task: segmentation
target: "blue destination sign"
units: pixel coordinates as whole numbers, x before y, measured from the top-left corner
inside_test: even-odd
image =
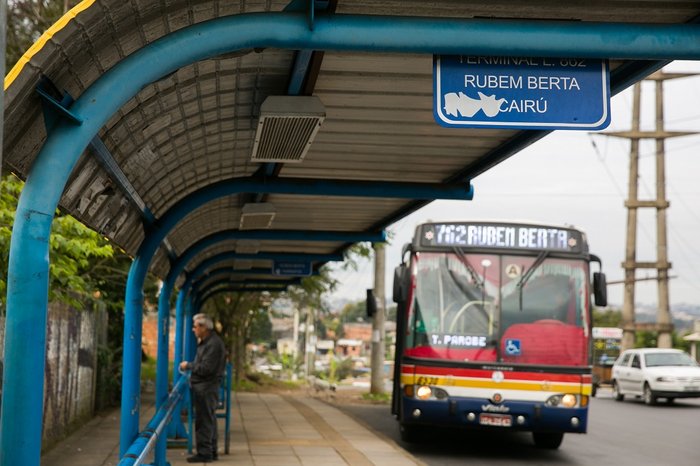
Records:
[[[598,130],[607,127],[610,122],[610,94],[608,61],[598,59],[497,57],[460,56],[434,56],[434,115],[437,122],[445,127],[480,127],[484,128]]]
[[[303,261],[273,261],[273,274],[281,276],[311,276],[311,263]]]

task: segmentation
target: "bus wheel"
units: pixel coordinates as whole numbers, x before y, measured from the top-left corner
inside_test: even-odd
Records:
[[[421,441],[423,432],[421,426],[418,426],[409,424],[399,423],[400,437],[403,442],[410,443],[417,443]]]
[[[558,449],[562,442],[564,434],[562,433],[537,432],[533,432],[533,439],[535,444],[538,448],[551,449]]]

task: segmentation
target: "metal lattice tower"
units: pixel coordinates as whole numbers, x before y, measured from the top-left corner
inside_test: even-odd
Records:
[[[673,131],[665,131],[664,126],[663,82],[669,79],[680,78],[694,75],[687,73],[666,73],[659,71],[646,78],[655,82],[655,131],[640,131],[640,113],[641,87],[640,83],[635,84],[633,91],[632,130],[626,131],[605,133],[606,135],[629,139],[631,143],[628,195],[625,205],[627,209],[627,229],[625,261],[621,264],[625,272],[622,316],[623,336],[621,345],[623,350],[634,347],[635,339],[635,295],[636,273],[637,269],[657,269],[658,297],[657,321],[655,325],[643,327],[658,331],[657,346],[663,348],[671,348],[673,327],[669,302],[669,272],[671,265],[668,259],[666,211],[670,204],[666,198],[665,167],[665,140],[669,138],[697,134],[693,132]],[[656,199],[640,200],[638,196],[639,168],[639,143],[641,139],[654,139],[656,143]],[[656,224],[657,254],[656,261],[637,261],[637,213],[640,208],[656,209]]]

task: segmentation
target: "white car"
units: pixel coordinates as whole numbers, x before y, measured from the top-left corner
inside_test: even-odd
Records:
[[[700,365],[686,353],[680,350],[655,348],[644,348],[624,351],[616,361],[612,369],[613,396],[615,400],[622,401],[626,395],[641,396],[646,404],[650,405],[655,404],[658,398],[665,398],[668,403],[672,403],[675,398],[681,398],[700,397]]]

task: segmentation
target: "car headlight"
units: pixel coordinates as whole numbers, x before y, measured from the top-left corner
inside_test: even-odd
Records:
[[[677,381],[675,377],[667,376],[660,376],[655,379],[658,382],[675,382]]]
[[[578,394],[558,394],[550,397],[546,400],[545,404],[546,406],[555,407],[571,408],[578,407],[581,403],[581,405],[585,405],[584,400],[580,399]]]

